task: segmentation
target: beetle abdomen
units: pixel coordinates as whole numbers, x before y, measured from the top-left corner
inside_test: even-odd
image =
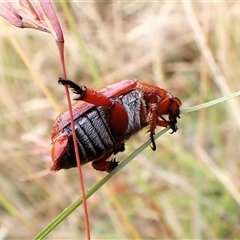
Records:
[[[85,164],[86,163],[97,159],[109,152],[113,149],[116,144],[115,138],[111,133],[109,125],[109,108],[105,107],[97,107],[76,119],[75,120],[75,127],[80,156],[81,164]],[[67,154],[62,157],[60,164],[61,168],[69,168],[74,167],[77,165],[74,151],[73,147],[71,147]],[[72,141],[72,133],[71,126],[69,125],[64,129],[68,131],[69,135],[70,146],[74,146],[73,145]]]
[[[78,142],[79,147],[80,146],[81,154],[81,158],[83,161],[83,165],[85,162],[91,161],[98,158],[113,148],[116,142],[111,132],[109,125],[109,108],[103,107],[96,107],[94,110],[79,118],[75,120],[75,126]]]

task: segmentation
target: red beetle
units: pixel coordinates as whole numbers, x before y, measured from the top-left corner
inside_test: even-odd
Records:
[[[154,139],[155,130],[156,126],[170,127],[173,133],[177,131],[177,117],[180,118],[180,111],[181,101],[165,90],[153,85],[133,80],[124,80],[107,86],[95,91],[80,86],[70,80],[59,78],[59,84],[67,85],[72,88],[73,92],[80,95],[73,100],[77,100],[72,106],[73,115],[81,162],[82,165],[92,161],[93,168],[97,170],[111,172],[119,163],[114,159],[107,161],[110,156],[119,152],[124,151],[124,142],[141,129],[149,125],[150,138],[152,145],[152,149],[156,151],[156,145]],[[53,164],[51,168],[54,171],[71,168],[77,166],[73,143],[72,132],[70,122],[69,111],[67,110],[58,116],[54,123],[51,136],[52,142],[52,148],[51,153]],[[168,120],[163,117],[163,115],[168,115]]]

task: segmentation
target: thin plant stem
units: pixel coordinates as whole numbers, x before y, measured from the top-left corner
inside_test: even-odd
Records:
[[[92,239],[91,238],[90,231],[90,227],[88,213],[87,203],[85,194],[85,190],[83,176],[81,163],[80,159],[80,155],[77,142],[77,138],[75,128],[75,124],[73,119],[73,115],[69,90],[67,85],[65,85],[65,91],[68,104],[68,106],[70,118],[71,127],[72,131],[74,148],[76,159],[79,177],[80,185],[80,189],[83,202],[84,218],[85,222],[86,234],[88,240]],[[64,41],[57,42],[57,44],[59,51],[62,69],[63,76],[66,80],[67,77],[64,54],[64,43]]]

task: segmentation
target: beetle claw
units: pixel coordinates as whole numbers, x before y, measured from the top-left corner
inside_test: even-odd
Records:
[[[149,146],[152,148],[153,152],[154,151],[156,150],[156,145],[154,137],[154,134],[152,133],[150,133],[150,140],[152,145]]]
[[[59,78],[58,83],[63,85],[65,85],[63,86],[68,85],[69,88],[71,88],[73,93],[78,94],[80,95],[78,97],[73,99],[74,100],[78,100],[82,99],[85,93],[87,88],[84,86],[80,86],[72,81],[67,79],[61,78]]]
[[[178,130],[177,122],[176,118],[175,120],[169,122],[169,125],[172,131],[170,134],[172,134]]]
[[[78,92],[82,90],[81,89],[79,85],[70,80],[62,78],[59,78],[58,83],[63,85],[65,85],[63,86],[68,85],[70,89],[71,87],[73,91],[75,93],[80,93]]]
[[[115,160],[117,159],[116,158],[113,158],[110,162],[109,167],[107,171],[109,173],[112,171],[118,166],[119,162]]]
[[[79,86],[78,86],[80,90],[81,88],[81,90],[77,92],[73,91],[75,93],[80,95],[72,100],[77,100],[75,101],[80,100],[84,97],[84,95],[87,89],[85,86]]]
[[[176,123],[172,125],[174,126],[171,128],[172,130],[173,131],[169,134],[172,134],[178,130],[177,124]]]

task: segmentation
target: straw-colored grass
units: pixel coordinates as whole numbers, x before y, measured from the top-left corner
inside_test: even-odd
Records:
[[[181,99],[183,104],[182,109],[222,97],[240,89],[240,70],[239,66],[240,54],[240,6],[239,2],[177,2],[173,1],[151,2],[70,2],[68,7],[77,29],[78,36],[70,25],[60,3],[54,5],[65,35],[66,61],[68,78],[81,84],[94,88],[128,78],[134,78],[160,86]],[[145,150],[88,199],[88,204],[92,239],[178,239],[182,238],[199,239],[238,239],[240,235],[239,219],[240,213],[240,181],[239,177],[240,167],[240,111],[239,98],[198,111],[181,115],[178,132],[172,135],[166,133],[157,140],[157,151],[153,152],[150,147]],[[80,196],[79,183],[76,169],[51,173],[47,170],[51,164],[50,151],[50,134],[53,121],[60,111],[67,107],[63,87],[57,84],[57,80],[61,73],[58,52],[53,38],[48,34],[31,30],[18,29],[0,19],[0,170],[0,239],[29,239],[35,236],[66,208]],[[82,205],[50,233],[47,239],[84,239],[85,235]],[[118,155],[118,160],[123,160],[150,137],[143,131],[126,142],[127,151]],[[94,171],[89,164],[83,167],[86,189],[90,188],[107,174]],[[93,65],[92,71],[81,49],[85,51]]]

